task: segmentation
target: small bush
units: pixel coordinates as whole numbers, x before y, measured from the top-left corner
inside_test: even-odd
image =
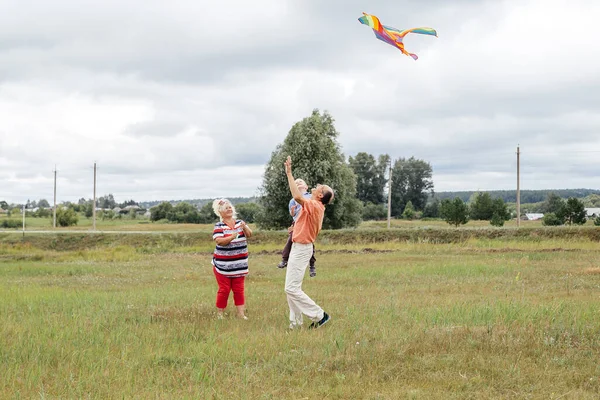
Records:
[[[363,207],[362,214],[362,219],[366,221],[367,220],[382,220],[387,218],[387,209],[385,205],[381,204],[376,204],[369,202]]]
[[[497,213],[494,213],[490,221],[490,223],[492,226],[501,227],[504,225],[505,221],[505,219]]]
[[[596,226],[600,226],[600,215],[596,217],[594,221],[594,225]]]
[[[0,223],[0,227],[2,228],[9,229],[14,229],[22,227],[22,222],[18,220],[5,219]]]
[[[411,201],[408,201],[402,214],[402,217],[405,219],[412,220],[415,216],[415,211],[413,205]]]
[[[57,224],[62,227],[66,227],[70,226],[77,225],[79,217],[75,211],[71,208],[66,209],[62,208],[58,208],[56,215]]]
[[[558,216],[554,213],[550,212],[550,213],[545,214],[542,220],[542,224],[545,226],[558,226],[563,225],[564,221]]]

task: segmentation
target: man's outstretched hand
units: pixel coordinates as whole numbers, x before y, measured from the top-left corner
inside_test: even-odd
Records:
[[[286,174],[291,174],[291,158],[289,155],[284,163],[285,167]]]

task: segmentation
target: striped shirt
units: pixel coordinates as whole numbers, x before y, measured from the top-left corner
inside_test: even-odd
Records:
[[[223,222],[216,222],[213,232],[213,240],[220,237],[225,237],[238,234],[238,238],[234,239],[228,244],[223,246],[217,245],[213,254],[212,264],[218,273],[230,277],[238,277],[248,275],[248,257],[247,240],[241,226],[242,220],[235,220],[235,226],[233,229]]]

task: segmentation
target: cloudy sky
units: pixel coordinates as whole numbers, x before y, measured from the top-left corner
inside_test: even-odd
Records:
[[[93,197],[93,164],[97,163],[97,196],[112,193],[118,202],[133,199],[140,201],[255,195],[271,152],[282,142],[293,124],[317,109],[329,111],[335,117],[341,148],[347,157],[362,151],[377,155],[387,153],[394,158],[414,156],[432,163],[435,191],[514,189],[516,185],[516,146],[521,145],[521,189],[600,188],[600,35],[596,27],[600,14],[599,0],[422,0],[416,1],[339,0],[171,1],[1,0],[0,5],[0,201],[52,200],[56,164],[58,202]],[[405,38],[406,49],[419,55],[417,62],[375,38],[371,30],[357,21],[363,11],[379,16],[384,24],[400,28],[427,26],[437,29],[439,37],[410,35]]]

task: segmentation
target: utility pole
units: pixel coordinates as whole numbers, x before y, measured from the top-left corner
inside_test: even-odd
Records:
[[[391,199],[392,179],[392,161],[390,157],[389,177],[388,190],[388,211],[387,228],[390,229],[391,213]]]
[[[55,164],[54,177],[54,198],[53,217],[53,228],[56,228],[56,181],[57,173],[56,166]]]
[[[93,200],[93,205],[92,203],[93,211],[93,229],[95,232],[96,228],[96,163],[94,163],[94,181]]]
[[[517,227],[520,227],[520,149],[518,144],[517,149],[517,188],[516,197],[517,217]]]

